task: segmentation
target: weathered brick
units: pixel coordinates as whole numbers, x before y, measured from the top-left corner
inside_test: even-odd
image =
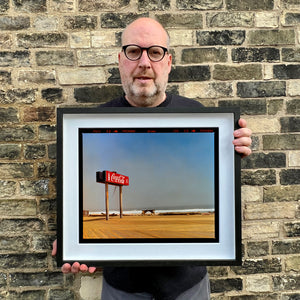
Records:
[[[282,269],[281,260],[280,258],[274,258],[270,259],[248,259],[244,261],[241,267],[231,267],[232,271],[236,274],[238,275],[247,274],[268,273],[281,272]]]
[[[46,107],[28,107],[24,108],[24,116],[23,118],[24,122],[37,122],[54,121],[55,119],[55,107],[50,107],[44,106]]]
[[[265,240],[263,241],[270,239],[279,238],[280,226],[281,225],[279,222],[269,221],[271,220],[265,221],[261,220],[263,221],[258,222],[254,222],[246,223],[248,222],[243,222],[243,237],[244,239],[255,240]]]
[[[250,128],[256,133],[269,133],[273,132],[274,133],[278,133],[280,130],[280,125],[279,120],[275,117],[271,118],[261,117],[263,116],[260,116],[256,117],[251,117],[247,118],[247,123],[249,127]]]
[[[56,159],[56,144],[52,144],[48,145],[48,158],[51,159]]]
[[[104,0],[95,0],[91,2],[92,1],[86,0],[79,0],[79,10],[81,11],[85,11],[89,12],[93,11],[110,10],[117,10],[128,5],[130,1],[130,0],[110,1],[109,2]]]
[[[26,67],[30,66],[30,52],[28,51],[17,51],[13,52],[7,51],[4,51],[0,52],[0,67]]]
[[[256,220],[277,219],[291,219],[295,218],[295,213],[298,205],[293,202],[277,202],[269,203],[271,202],[267,203],[248,203],[245,208],[244,211],[244,216],[245,220]]]
[[[208,266],[207,268],[208,274],[209,272],[210,277],[223,277],[228,276],[228,269],[227,267],[217,266]]]
[[[12,160],[20,158],[21,152],[21,145],[9,144],[0,144],[0,158],[3,159],[10,159]]]
[[[210,10],[217,9],[221,8],[223,3],[222,2],[221,0],[176,0],[176,5],[178,9],[189,10]]]
[[[276,294],[271,294],[261,293],[262,295],[256,293],[255,295],[252,294],[246,295],[230,296],[230,300],[278,300],[278,295]],[[224,300],[222,299],[215,299],[218,300]]]
[[[10,283],[12,287],[27,286],[34,286],[38,287],[45,286],[62,286],[63,284],[63,273],[61,272],[45,272],[35,273],[37,272],[32,273],[26,272],[28,273],[23,273],[17,272],[19,273],[11,273],[10,276]]]
[[[184,91],[184,95],[187,97],[194,98],[209,99],[224,98],[231,97],[233,93],[232,85],[231,83],[217,82],[202,83],[194,82],[188,82],[190,83],[185,83],[183,89]]]
[[[24,17],[20,16],[16,17],[2,16],[0,16],[0,30],[8,30],[13,31],[27,29],[30,27],[30,18],[28,17]]]
[[[18,123],[19,121],[19,116],[18,109],[17,109],[10,107],[8,108],[0,108],[0,123]]]
[[[31,181],[21,181],[20,184],[20,193],[21,195],[30,196],[44,196],[49,194],[49,180],[47,179],[39,179],[41,180]]]
[[[12,34],[2,34],[4,33],[0,34],[0,45],[1,49],[11,49],[13,43],[12,38]]]
[[[241,165],[243,169],[247,169],[268,168],[279,168],[286,167],[286,157],[285,153],[269,152],[271,153],[254,153],[250,156],[242,160]]]
[[[17,37],[17,42],[19,47],[30,48],[34,48],[53,47],[60,47],[67,46],[68,37],[67,34],[63,33],[46,33],[48,34],[40,33],[34,33],[30,34],[18,34]]]
[[[271,11],[265,12],[267,11],[261,11],[263,12],[259,12],[255,13],[255,21],[256,27],[267,28],[278,28],[279,26],[279,18],[277,12]]]
[[[97,18],[96,16],[92,16],[89,15],[85,16],[80,16],[68,17],[64,17],[64,28],[67,29],[87,29],[91,30],[92,29],[96,29],[97,25]]]
[[[266,101],[265,99],[244,99],[242,100],[220,100],[218,104],[219,107],[239,107],[240,109],[241,114],[246,115],[262,115],[266,114],[267,110]]]
[[[75,85],[92,84],[96,84],[105,83],[106,81],[106,75],[105,71],[101,68],[90,68],[88,69],[76,69],[78,70],[68,69],[58,70],[57,73],[58,81],[59,81],[61,85]]]
[[[75,88],[74,91],[74,96],[77,102],[82,103],[104,103],[115,98],[119,97],[123,92],[123,90],[121,86],[115,86],[111,85],[113,86],[86,87],[80,88]]]
[[[12,79],[11,72],[7,71],[0,71],[0,84],[3,86],[7,84],[11,84],[12,83]]]
[[[285,20],[284,18],[285,25],[298,25],[300,22],[300,13],[286,13],[285,16]]]
[[[262,186],[267,185],[272,185],[276,184],[276,171],[271,169],[272,170],[265,170],[247,171],[243,170],[242,172],[242,176],[241,180],[242,184],[251,185],[258,185]]]
[[[181,60],[183,64],[197,63],[218,62],[226,62],[227,60],[227,50],[224,48],[200,48],[202,49],[196,48],[191,48],[187,49],[183,49],[182,54]]]
[[[280,79],[299,79],[300,77],[300,65],[274,65],[273,67],[274,77]]]
[[[18,141],[33,140],[35,137],[34,127],[30,126],[18,126],[16,127],[1,127],[0,134],[0,141]]]
[[[117,64],[118,60],[118,53],[121,51],[117,49],[98,49],[96,50],[79,50],[77,54],[78,58],[78,65],[81,66],[100,66],[104,65]]]
[[[51,3],[52,6],[51,7],[54,11],[59,12],[68,12],[66,13],[74,12],[75,8],[75,0],[67,0],[69,1],[61,0],[52,0]],[[76,2],[77,4],[77,1]]]
[[[296,185],[291,185],[293,186],[280,186],[264,187],[263,192],[263,198],[264,202],[294,201],[298,201],[300,198],[300,186]]]
[[[16,193],[17,185],[15,181],[0,180],[0,198],[4,198],[13,196]]]
[[[121,82],[119,68],[112,68],[108,69],[108,71],[110,75],[108,79],[108,83],[113,84],[121,84]]]
[[[226,279],[212,279],[210,280],[211,290],[212,293],[219,293],[229,291],[239,291],[243,289],[243,282],[241,278],[228,278]]]
[[[272,253],[273,255],[284,254],[298,254],[300,251],[300,240],[287,240],[285,241],[273,241],[272,244]]]
[[[274,6],[274,0],[246,0],[242,1],[238,0],[226,0],[226,8],[230,10],[238,10],[242,11],[245,10],[272,10]]]
[[[35,144],[31,145],[26,145],[24,151],[24,157],[27,159],[37,159],[44,158],[46,155],[46,145],[40,144]]]
[[[296,150],[300,148],[300,135],[294,134],[284,134],[282,135],[267,135],[263,136],[263,149],[266,150]]]
[[[49,32],[50,31],[54,31],[58,30],[59,23],[59,19],[56,17],[46,16],[42,15],[38,15],[34,20],[33,27],[38,31],[45,31]]]
[[[201,13],[195,13],[185,14],[187,13],[178,14],[174,13],[170,14],[165,13],[163,14],[158,14],[156,15],[156,19],[166,28],[195,28],[199,29],[203,28],[203,17]]]
[[[207,23],[209,27],[252,27],[254,24],[254,13],[244,12],[220,12],[218,13],[209,13],[207,16]]]
[[[55,140],[56,138],[56,126],[54,125],[43,125],[39,126],[39,139],[42,140]]]
[[[299,167],[300,165],[300,151],[290,151],[288,157],[288,166],[291,167]]]
[[[46,268],[47,266],[47,254],[45,253],[34,253],[30,254],[24,253],[20,253],[22,254],[0,254],[0,267],[3,268],[7,269],[14,268],[29,268],[33,266],[37,268]]]
[[[33,300],[44,299],[46,294],[46,291],[42,290],[28,290],[26,291],[9,291],[7,297],[9,299],[18,299],[29,300]]]
[[[59,299],[64,299],[75,300],[76,298],[76,297],[73,291],[68,289],[59,289],[55,290],[51,289],[49,293],[49,299],[54,299],[52,300]]]
[[[62,103],[64,101],[63,96],[63,89],[59,88],[49,88],[47,89],[43,89],[41,92],[43,100],[44,99],[48,102],[58,104],[58,103]]]
[[[34,172],[33,167],[33,165],[29,163],[0,163],[0,177],[5,178],[28,178],[32,177]]]
[[[251,98],[264,97],[276,97],[285,96],[286,92],[286,83],[283,81],[270,81],[266,82],[238,82],[237,85],[237,95],[242,98]]]
[[[214,66],[213,74],[213,78],[217,80],[257,80],[262,79],[262,66],[256,64],[250,65],[252,64],[246,64],[248,65],[239,66],[217,65]]]
[[[263,45],[267,46],[272,45],[276,46],[281,45],[291,45],[295,44],[295,34],[294,30],[255,30],[250,32],[248,37],[250,46],[251,45],[259,45],[263,46]]]
[[[283,7],[288,9],[299,8],[300,6],[300,4],[298,0],[282,0],[281,2],[283,5]]]
[[[18,78],[19,81],[22,82],[26,83],[43,84],[54,84],[56,80],[55,75],[55,71],[19,71]]]
[[[190,67],[176,66],[178,67],[173,67],[171,72],[169,76],[169,82],[175,82],[194,81],[205,81],[210,79],[210,70],[209,66],[188,66]]]
[[[28,251],[30,246],[30,241],[29,237],[25,235],[19,236],[8,236],[2,235],[0,238],[0,251],[23,252]]]
[[[279,49],[273,48],[236,48],[232,49],[232,60],[235,62],[272,62],[279,61],[280,59],[280,53]]]
[[[43,162],[38,164],[37,173],[39,178],[44,178],[55,177],[57,173],[56,170],[56,164],[52,162]]]
[[[75,64],[75,60],[74,53],[70,51],[65,51],[59,50],[61,51],[40,51],[36,52],[35,57],[36,55],[36,62],[38,66],[43,66],[60,65],[71,66]]]
[[[138,0],[138,9],[141,11],[147,11],[160,10],[165,11],[170,9],[170,0],[163,0],[159,1],[153,0]]]
[[[171,47],[182,46],[193,46],[194,44],[194,31],[192,30],[181,29],[177,29],[175,30],[169,30],[170,41],[170,45]]]
[[[250,292],[261,293],[272,292],[271,281],[269,277],[270,276],[262,275],[254,275],[250,276],[247,276],[245,282],[246,280],[245,288],[246,286],[246,290]]]
[[[270,115],[275,115],[279,112],[283,110],[283,99],[272,99],[267,101],[267,113]]]
[[[0,90],[0,103],[4,104],[17,103],[23,103],[30,104],[36,101],[36,97],[37,91],[36,89],[10,89],[12,90],[8,90],[5,92]]]
[[[292,97],[295,96],[300,96],[300,80],[289,80],[291,81],[287,81],[287,95]]]
[[[221,31],[196,31],[197,43],[200,45],[242,45],[245,40],[245,31],[241,30],[225,30]]]
[[[269,254],[269,244],[267,241],[263,241],[261,242],[248,242],[247,245],[247,252],[248,256],[252,257],[256,257],[265,256]]]
[[[23,233],[41,231],[45,228],[44,224],[40,219],[36,218],[25,218],[27,219],[21,218],[5,219],[1,218],[3,219],[0,219],[0,231],[3,235],[3,233],[8,234],[6,233],[12,232],[13,233],[18,232],[18,234]]]
[[[300,222],[289,222],[284,224],[284,230],[287,237],[300,237]]]
[[[280,117],[281,128],[281,132],[285,133],[288,132],[300,132],[300,117],[282,117],[281,119]]]
[[[9,8],[9,0],[2,0],[0,4],[0,13],[2,13],[6,12]]]
[[[101,15],[101,28],[124,28],[130,23],[139,17],[148,16],[148,14],[126,13],[128,14],[122,13],[105,13]]]
[[[282,48],[282,60],[288,62],[300,62],[300,49],[296,48],[297,49],[291,48]]]
[[[37,211],[37,205],[35,200],[27,200],[24,199],[20,200],[0,200],[0,212],[2,216],[25,216],[36,215]]]
[[[36,251],[47,251],[47,250],[52,248],[53,240],[54,242],[55,238],[54,235],[44,234],[46,233],[42,233],[38,234],[34,234],[32,242],[33,248]]]
[[[54,214],[56,213],[57,203],[56,199],[41,199],[40,202],[40,213],[43,214]]]
[[[274,289],[275,291],[292,290],[296,290],[299,288],[300,284],[300,275],[298,274],[295,275],[291,274],[289,275],[277,275],[272,277],[273,281]]]
[[[287,257],[285,261],[285,271],[288,272],[295,272],[299,273],[300,269],[300,256],[293,256],[291,257]]]
[[[46,0],[34,0],[36,1],[28,0],[13,0],[14,7],[16,11],[20,12],[24,12],[29,13],[27,12],[36,13],[46,12],[47,8],[46,4]]]
[[[291,185],[300,184],[300,169],[286,169],[280,171],[280,183],[283,185]]]

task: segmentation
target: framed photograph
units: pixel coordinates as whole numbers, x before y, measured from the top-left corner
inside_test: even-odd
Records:
[[[58,265],[77,261],[92,266],[180,265],[185,264],[212,265],[238,265],[241,261],[240,157],[234,150],[233,141],[233,132],[237,127],[240,111],[230,108],[182,108],[178,109],[162,108],[57,108],[57,155],[58,175],[57,190],[58,204],[57,211],[58,233]]]

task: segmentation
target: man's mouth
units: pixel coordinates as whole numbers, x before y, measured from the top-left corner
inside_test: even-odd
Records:
[[[152,78],[147,76],[138,76],[134,78],[139,81],[141,83],[146,83],[150,81],[151,79],[152,81]]]

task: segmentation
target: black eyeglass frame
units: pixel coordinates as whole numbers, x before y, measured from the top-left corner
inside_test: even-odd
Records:
[[[122,50],[124,53],[127,59],[128,59],[132,61],[136,61],[140,59],[142,55],[144,50],[146,50],[148,58],[153,62],[158,62],[162,60],[165,56],[166,53],[168,53],[168,49],[162,46],[157,45],[153,45],[149,47],[142,47],[138,45],[134,44],[128,44],[130,45],[126,45],[122,46]],[[129,58],[126,53],[126,49],[130,46],[135,46],[142,50],[141,51],[140,56],[139,54],[138,58],[134,59]],[[149,50],[154,47],[158,47],[162,49],[164,51],[162,56],[159,60],[155,60],[151,59],[151,58],[149,54]]]

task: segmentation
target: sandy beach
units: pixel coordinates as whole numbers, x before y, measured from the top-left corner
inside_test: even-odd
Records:
[[[181,215],[125,215],[121,218],[118,216],[110,216],[109,220],[105,220],[105,216],[83,216],[83,239],[102,239],[145,238],[215,238],[215,217],[214,213],[206,213],[204,214],[197,214],[189,215],[185,214]]]

